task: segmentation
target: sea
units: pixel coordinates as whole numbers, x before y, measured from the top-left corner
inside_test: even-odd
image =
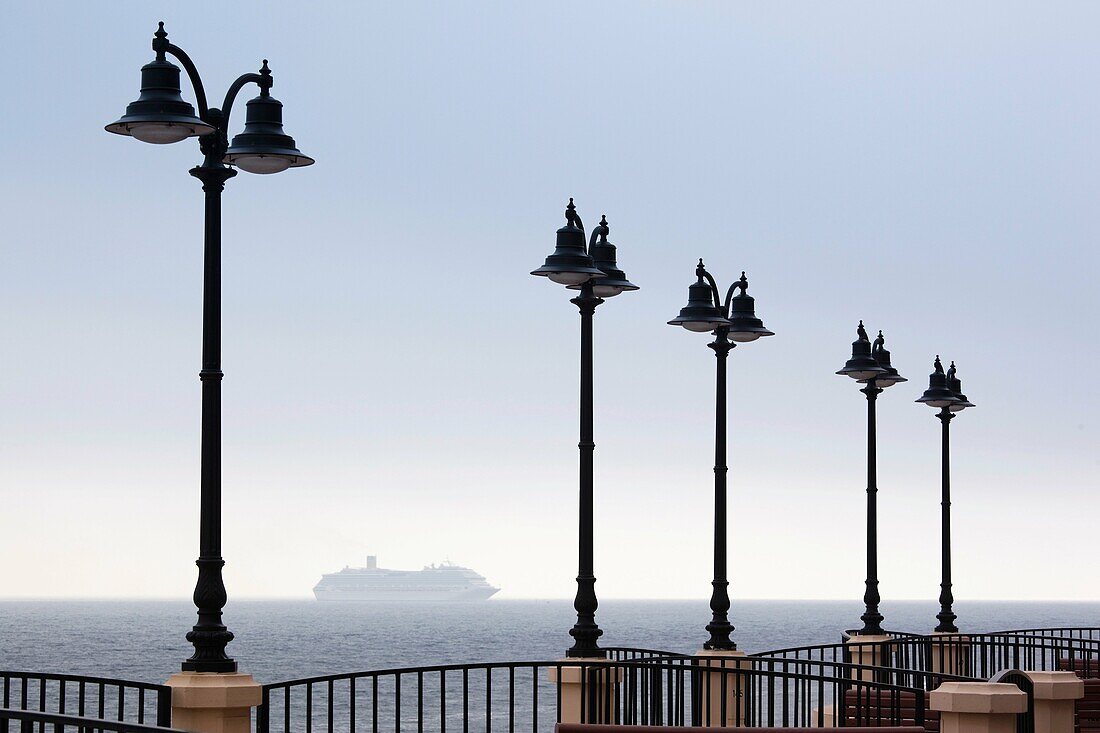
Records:
[[[560,659],[572,641],[567,632],[576,618],[570,600],[495,600],[473,603],[321,603],[311,599],[291,600],[230,600],[223,619],[236,637],[228,649],[243,670],[266,683],[324,674],[449,663]],[[0,670],[52,671],[162,683],[191,652],[184,636],[195,621],[194,606],[187,600],[0,600]],[[857,601],[734,600],[730,616],[738,646],[749,653],[840,640],[842,630],[858,627],[863,605]],[[605,600],[601,602],[596,618],[604,633],[601,645],[639,647],[691,653],[701,648],[710,614],[706,600]],[[1100,626],[1100,602],[956,602],[959,629],[972,632],[1051,626]],[[936,623],[937,603],[898,600],[881,605],[887,629],[928,633]]]

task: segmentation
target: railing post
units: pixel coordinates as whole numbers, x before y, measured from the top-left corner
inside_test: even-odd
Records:
[[[930,643],[931,647],[931,671],[936,674],[963,676],[970,676],[970,653],[971,645],[969,637],[957,633],[933,632]]]
[[[1025,671],[1024,673],[1032,680],[1033,686],[1035,733],[1070,733],[1074,730],[1075,706],[1076,701],[1085,696],[1084,683],[1074,672],[1042,671]]]
[[[1015,685],[1007,683],[969,682],[946,682],[929,694],[930,708],[941,712],[940,733],[1017,733],[1017,715],[1026,712],[1028,707],[1027,695]]]
[[[698,699],[694,704],[699,707],[695,711],[693,723],[704,727],[741,726],[745,724],[745,699],[750,675],[746,673],[751,667],[751,660],[746,659],[746,653],[739,650],[704,650],[695,653],[692,663],[699,668],[697,673],[700,680]]]
[[[166,684],[171,687],[172,727],[192,733],[251,733],[251,710],[262,701],[262,687],[247,673],[217,673],[181,672],[171,676]]]
[[[611,724],[616,722],[616,712],[620,699],[620,686],[623,669],[604,658],[571,658],[547,669],[549,680],[557,685],[560,704],[560,723]]]
[[[852,635],[846,642],[846,649],[852,664],[870,667],[891,667],[891,643],[894,639],[888,635]],[[861,681],[868,682],[878,681],[878,674],[873,670],[852,670],[852,677]]]

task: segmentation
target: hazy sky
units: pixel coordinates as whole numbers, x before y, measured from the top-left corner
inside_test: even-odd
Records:
[[[385,567],[415,567],[447,558],[476,568],[511,597],[571,597],[575,586],[578,318],[565,289],[528,275],[551,249],[569,195],[589,226],[606,212],[622,266],[642,290],[609,301],[596,312],[596,570],[601,597],[707,597],[710,587],[714,360],[703,336],[664,325],[682,305],[699,256],[725,285],[747,269],[760,316],[777,335],[730,354],[731,593],[738,597],[860,598],[863,589],[865,401],[852,382],[832,374],[846,360],[857,320],[885,330],[894,363],[910,380],[880,398],[880,570],[883,599],[936,597],[939,579],[939,423],[919,397],[936,352],[955,360],[975,408],[953,422],[956,597],[1100,599],[1100,571],[1088,554],[1100,518],[1096,245],[1100,229],[1100,5],[997,3],[151,3],[9,3],[0,30],[3,225],[0,288],[4,348],[0,379],[0,596],[190,596],[197,552],[202,193],[186,170],[200,160],[196,142],[149,146],[102,131],[135,96],[157,19],[192,56],[218,101],[231,80],[269,58],[288,131],[318,164],[271,177],[240,174],[226,187],[224,223],[224,550],[229,597],[306,595],[321,575],[377,554]]]

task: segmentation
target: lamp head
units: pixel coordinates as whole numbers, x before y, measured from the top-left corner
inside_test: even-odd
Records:
[[[238,167],[247,172],[258,174],[268,174],[280,172],[290,168],[312,165],[315,161],[297,149],[294,139],[284,132],[282,121],[282,103],[270,96],[271,76],[268,61],[264,59],[260,74],[265,81],[260,83],[261,90],[259,95],[246,103],[246,123],[243,131],[233,137],[232,142],[223,157],[223,162]]]
[[[697,280],[689,286],[689,295],[687,305],[681,309],[677,317],[669,321],[668,325],[681,326],[690,331],[704,333],[709,332],[721,327],[729,326],[730,322],[723,316],[719,307],[715,305],[713,290],[705,279],[707,274],[701,258],[696,270]]]
[[[631,291],[640,289],[628,280],[624,272],[618,268],[616,260],[617,256],[616,247],[606,239],[609,232],[609,226],[604,214],[594,233],[598,234],[599,238],[590,249],[590,256],[596,268],[603,272],[604,276],[593,283],[593,294],[598,297],[605,298],[612,297],[626,291]],[[568,285],[569,289],[580,290],[581,284]]]
[[[960,412],[964,410],[976,406],[967,399],[966,395],[962,393],[961,380],[957,378],[955,365],[953,361],[947,371],[947,385],[956,398],[957,401],[948,406],[949,411],[954,412]]]
[[[882,388],[886,388],[895,384],[909,380],[901,376],[896,368],[892,367],[890,353],[884,346],[885,340],[881,329],[872,347],[871,353],[881,368],[885,369],[884,373],[874,378],[875,385]],[[859,380],[865,384],[870,381],[869,379]]]
[[[862,320],[860,320],[857,330],[857,338],[852,344],[852,357],[847,361],[842,369],[837,371],[836,374],[848,376],[858,381],[864,382],[887,373],[872,354],[872,346],[867,334]]]
[[[957,398],[948,386],[948,379],[943,369],[939,356],[937,355],[934,362],[934,369],[929,378],[929,387],[916,402],[926,404],[934,408],[949,407],[957,402]]]
[[[573,201],[571,197],[566,209],[566,225],[558,230],[555,250],[546,258],[543,266],[531,272],[532,275],[548,277],[551,281],[568,286],[583,284],[591,280],[604,277],[604,272],[595,266],[593,259],[586,251],[584,230],[579,224]]]
[[[106,131],[117,134],[131,136],[141,141],[154,144],[167,144],[181,141],[189,137],[205,135],[215,131],[214,127],[198,117],[193,106],[182,98],[180,83],[180,68],[168,60],[165,55],[168,45],[167,34],[161,21],[152,46],[157,53],[156,58],[141,68],[141,86],[139,98],[127,106],[125,113],[119,120],[105,126]]]
[[[774,333],[764,327],[761,319],[756,317],[754,306],[754,298],[747,294],[748,282],[744,270],[736,286],[741,291],[732,298],[729,317],[730,325],[728,335],[732,341],[744,343],[754,341],[761,337],[774,335]]]

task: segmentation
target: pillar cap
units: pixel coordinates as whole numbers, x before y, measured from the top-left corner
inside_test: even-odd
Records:
[[[730,650],[708,649],[704,649],[695,652],[692,656],[695,657],[742,657],[747,656],[747,653],[741,650]]]
[[[1073,672],[1067,671],[1027,671],[1023,672],[1033,681],[1035,699],[1046,700],[1075,700],[1084,697],[1084,681]]]
[[[172,708],[239,708],[258,706],[262,700],[262,686],[248,673],[220,673],[180,672],[174,674],[167,680],[166,685],[172,688]]]
[[[845,644],[853,645],[868,644],[875,644],[893,641],[893,637],[889,635],[864,635],[852,634],[845,642]]]
[[[970,682],[945,682],[929,694],[930,708],[942,712],[992,714],[1011,714],[1025,712],[1027,708],[1027,695],[1016,686],[1008,683]]]

